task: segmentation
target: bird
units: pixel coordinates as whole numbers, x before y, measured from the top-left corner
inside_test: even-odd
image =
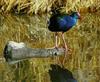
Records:
[[[64,36],[64,33],[71,29],[72,27],[76,25],[78,19],[81,19],[80,13],[76,11],[74,11],[70,14],[65,13],[61,13],[58,11],[56,10],[51,11],[54,13],[52,15],[49,19],[48,28],[50,31],[55,33],[55,44],[54,48],[58,48],[58,46],[59,46],[57,42],[59,41],[57,41],[58,39],[58,34],[61,33],[62,40],[63,40],[65,50],[67,51],[68,49]]]
[[[72,72],[67,69],[65,69],[65,68],[60,66],[56,64],[51,64],[50,66],[51,68],[48,73],[49,73],[51,82],[77,82],[77,81],[73,76]]]

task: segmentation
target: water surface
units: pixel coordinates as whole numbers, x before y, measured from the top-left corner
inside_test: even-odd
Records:
[[[22,16],[10,14],[8,15],[0,15],[0,59],[0,82],[50,82],[50,78],[48,74],[48,70],[50,69],[50,64],[57,63],[59,62],[54,59],[56,58],[35,58],[26,60],[13,65],[10,65],[7,63],[5,61],[2,57],[3,57],[3,50],[7,42],[12,40],[18,42],[24,42],[28,47],[35,48],[46,48],[54,46],[54,40],[55,42],[54,35],[54,34],[47,29],[47,19],[48,15],[40,15],[42,16],[34,15],[36,16],[20,15]],[[83,19],[80,21],[78,23],[74,28],[66,33],[65,34],[65,38],[68,45],[68,46],[71,50],[68,55],[66,59],[66,61],[64,65],[66,68],[73,72],[75,78],[80,82],[100,82],[100,16],[93,14],[91,14],[87,13],[82,16]],[[61,39],[61,41],[61,47],[63,44]]]

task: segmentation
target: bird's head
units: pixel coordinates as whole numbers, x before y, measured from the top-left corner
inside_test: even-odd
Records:
[[[81,16],[79,12],[72,12],[71,16],[77,19],[81,19]]]

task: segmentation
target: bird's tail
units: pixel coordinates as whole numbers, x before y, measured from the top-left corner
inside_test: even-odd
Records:
[[[58,9],[53,9],[51,10],[52,14],[56,15],[54,14],[60,14],[60,10]]]
[[[51,10],[53,16],[54,15],[60,14],[61,7],[60,9],[60,7],[58,8],[54,8],[54,6]]]

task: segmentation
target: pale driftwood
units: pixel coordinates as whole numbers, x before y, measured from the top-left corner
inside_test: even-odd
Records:
[[[4,51],[4,56],[7,62],[16,61],[28,58],[43,58],[55,56],[59,56],[64,54],[64,49],[62,48],[57,48],[59,49],[54,48],[50,49],[46,49],[36,48],[38,49],[34,48],[28,48],[25,44],[21,42],[22,43],[18,43],[13,41],[9,41],[6,45]]]

